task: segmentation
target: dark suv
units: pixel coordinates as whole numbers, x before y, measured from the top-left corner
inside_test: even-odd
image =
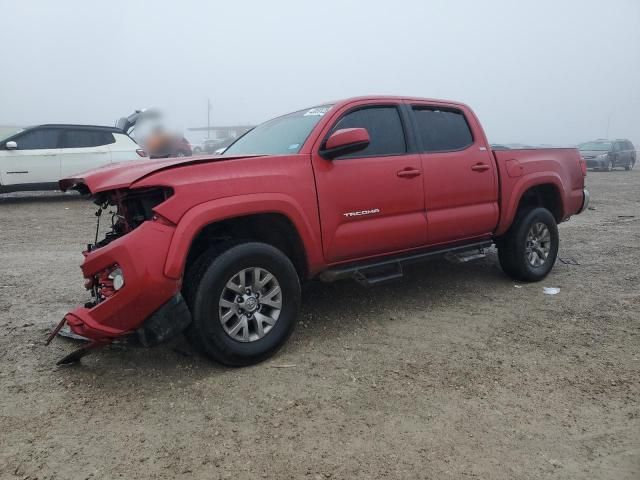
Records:
[[[609,140],[601,139],[580,144],[578,147],[582,156],[585,160],[588,168],[609,171],[617,167],[623,167],[627,170],[631,170],[634,166],[636,162],[636,152],[634,146],[630,141],[625,139]]]

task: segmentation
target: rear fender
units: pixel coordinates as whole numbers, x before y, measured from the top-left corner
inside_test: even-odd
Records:
[[[507,231],[513,222],[523,195],[531,188],[542,185],[553,185],[557,191],[560,202],[559,210],[561,214],[561,218],[565,218],[567,210],[565,203],[565,191],[560,175],[554,172],[542,172],[540,173],[533,173],[523,177],[517,178],[513,184],[507,186],[503,186],[502,193],[502,213],[496,233],[496,235],[502,235]]]
[[[238,217],[264,213],[282,214],[290,220],[298,232],[304,247],[307,261],[308,273],[313,274],[320,270],[324,262],[321,255],[322,250],[316,239],[313,228],[300,206],[289,196],[276,193],[261,193],[227,197],[210,201],[197,205],[186,212],[177,225],[169,250],[165,265],[164,274],[170,278],[177,279],[182,277],[189,250],[193,241],[203,228],[212,223]]]

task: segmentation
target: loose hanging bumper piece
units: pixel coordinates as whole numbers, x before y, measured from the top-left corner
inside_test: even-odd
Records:
[[[77,363],[79,363],[82,358],[98,348],[108,345],[111,341],[93,341],[88,343],[59,360],[55,365],[71,365]]]
[[[106,340],[93,340],[85,344],[80,348],[75,350],[58,361],[57,360],[56,365],[69,365],[77,363],[85,356],[98,348],[105,346],[111,343],[111,340]],[[49,345],[54,338],[55,338],[66,323],[66,318],[63,318],[56,326],[46,339],[45,345]]]

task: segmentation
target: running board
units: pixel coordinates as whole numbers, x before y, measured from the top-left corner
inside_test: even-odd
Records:
[[[366,262],[360,262],[349,265],[335,267],[322,272],[319,276],[320,280],[330,282],[350,277],[365,286],[375,286],[403,278],[403,266],[409,264],[416,263],[443,256],[454,257],[463,262],[485,257],[484,249],[491,247],[492,241],[479,242],[452,247],[415,252],[380,259],[376,259]]]

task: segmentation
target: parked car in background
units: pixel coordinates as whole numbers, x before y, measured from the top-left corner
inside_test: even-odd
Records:
[[[191,150],[193,155],[197,155],[202,154],[204,150],[204,146],[203,142],[199,142],[201,143],[190,143]]]
[[[580,153],[585,160],[588,168],[600,170],[611,171],[617,167],[622,167],[627,171],[632,170],[636,162],[636,151],[634,146],[629,140],[623,139],[612,140],[601,139],[583,143],[578,146]]]
[[[171,142],[172,150],[169,154],[168,157],[187,157],[193,155],[191,145],[187,139],[183,137],[174,137],[172,144]],[[168,158],[166,156],[160,157],[160,156],[156,158]]]
[[[237,139],[235,138],[225,138],[221,139],[217,138],[215,139],[206,139],[203,143],[203,153],[212,154],[221,149],[225,149],[227,147]]]
[[[116,208],[112,230],[85,251],[82,273],[93,300],[67,314],[57,329],[68,323],[72,331],[93,341],[61,362],[74,361],[91,349],[136,332],[143,345],[154,345],[186,330],[189,340],[209,357],[227,365],[240,366],[255,363],[272,355],[292,333],[300,304],[300,282],[315,277],[328,281],[349,277],[370,286],[403,276],[403,265],[450,253],[476,256],[492,244],[497,245],[499,261],[506,274],[519,281],[539,281],[546,277],[555,263],[559,245],[558,224],[587,209],[590,194],[584,189],[586,166],[575,148],[492,150],[475,114],[465,104],[416,98],[366,97],[313,107],[278,117],[254,128],[229,146],[223,155],[140,162],[116,165],[60,180],[62,190],[73,188],[92,196],[99,209]]]
[[[115,162],[138,159],[147,156],[143,149],[120,129],[113,127],[82,125],[48,124],[28,128],[5,139],[0,142],[0,193],[20,191],[57,189],[60,178]]]

